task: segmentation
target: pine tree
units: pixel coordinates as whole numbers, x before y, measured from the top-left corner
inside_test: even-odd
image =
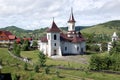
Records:
[[[46,57],[43,53],[43,52],[40,51],[38,55],[39,59],[39,63],[42,68],[44,66],[46,61]]]

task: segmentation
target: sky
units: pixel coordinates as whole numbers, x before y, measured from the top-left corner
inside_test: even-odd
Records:
[[[42,28],[46,27],[50,27],[54,16],[54,21],[55,21],[58,27],[65,27],[67,26],[67,22],[70,16],[71,6],[73,9],[74,17],[76,21],[76,26],[89,26],[105,22],[113,20],[120,20],[120,0],[0,0],[0,28],[2,28],[8,26],[17,26],[17,27],[29,30],[33,30]]]

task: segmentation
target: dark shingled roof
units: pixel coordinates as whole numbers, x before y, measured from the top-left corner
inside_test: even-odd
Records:
[[[77,36],[77,34],[72,38],[68,37],[67,34],[61,33],[60,34],[60,41],[66,41],[74,43],[78,43],[84,41],[85,41],[85,40],[82,35],[83,34],[81,34]],[[48,42],[46,35],[45,37],[42,37],[40,38],[41,42]]]
[[[57,26],[55,22],[53,20],[52,27],[51,28],[46,31],[48,32],[61,32],[61,31]]]

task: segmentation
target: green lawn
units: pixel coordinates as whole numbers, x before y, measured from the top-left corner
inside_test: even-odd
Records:
[[[33,66],[29,65],[29,67],[27,71],[26,72],[23,68],[24,62],[18,60],[14,58],[9,55],[7,49],[5,48],[0,48],[0,59],[4,60],[3,61],[3,66],[2,73],[11,73],[13,77],[14,74],[17,74],[21,76],[20,80],[30,80],[29,78],[31,77],[35,79],[33,80],[119,80],[120,78],[120,76],[118,75],[113,74],[99,73],[95,72],[81,71],[69,70],[65,70],[54,68],[50,68],[50,74],[45,74],[44,69],[42,68],[40,68],[39,73],[35,73],[33,70]],[[49,59],[48,57],[46,64],[47,66],[52,65],[60,65],[68,67],[68,63],[69,65],[70,63],[70,67],[75,67],[79,68],[79,67],[84,65],[80,64],[76,63],[78,62],[74,62],[70,61],[69,64],[68,61],[57,60]],[[31,61],[32,59],[33,63],[36,63],[38,60],[38,56],[37,58],[38,51],[22,51],[21,54],[21,56],[31,58]],[[60,78],[56,76],[55,72],[57,71],[55,70],[59,71],[60,75]],[[88,57],[87,56],[86,54],[85,56],[82,57],[87,57],[88,59],[90,56],[89,54]],[[16,66],[17,62],[19,64],[18,67]],[[99,54],[102,55],[104,54]]]

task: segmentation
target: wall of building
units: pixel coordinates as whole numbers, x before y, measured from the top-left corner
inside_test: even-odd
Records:
[[[50,56],[55,55],[61,55],[61,51],[60,42],[60,34],[58,33],[47,33],[48,45],[49,49],[48,47],[48,55]],[[54,40],[54,35],[56,35],[56,40]],[[56,50],[56,54],[55,53]]]
[[[86,46],[85,42],[76,43],[66,42],[62,41],[61,44],[61,48],[62,54],[84,54],[82,53],[86,51],[86,47],[85,44]]]
[[[47,51],[48,47],[48,46],[46,42],[44,42],[38,41],[38,46],[39,44],[38,49],[44,53],[46,56],[47,54],[48,49]]]

